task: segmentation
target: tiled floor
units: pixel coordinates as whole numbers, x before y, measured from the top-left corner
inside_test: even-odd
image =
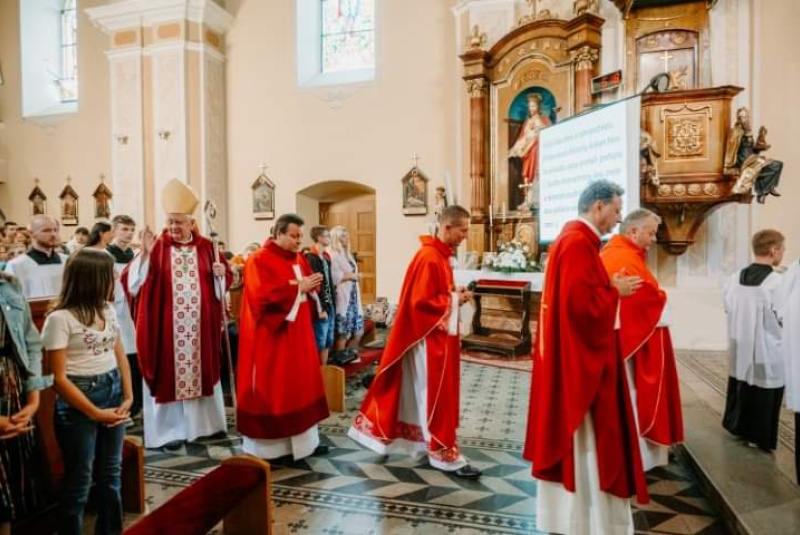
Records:
[[[384,534],[535,534],[536,487],[528,465],[520,456],[524,438],[530,379],[529,373],[465,362],[462,371],[462,410],[460,442],[465,455],[485,473],[478,482],[464,481],[432,469],[427,464],[402,456],[381,457],[363,449],[346,437],[346,430],[364,394],[358,378],[348,381],[348,413],[333,414],[321,427],[324,442],[333,447],[328,456],[275,466],[273,491],[276,507],[275,534],[371,535]],[[714,534],[725,533],[685,467],[673,464],[648,474],[652,503],[635,511],[636,533],[683,534]],[[154,508],[216,466],[220,460],[238,452],[239,438],[233,434],[229,439],[206,441],[189,445],[175,453],[146,451],[146,474],[148,508]]]

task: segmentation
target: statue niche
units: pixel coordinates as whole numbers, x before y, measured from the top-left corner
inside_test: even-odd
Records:
[[[508,196],[510,206],[516,206],[519,211],[533,210],[536,204],[538,184],[535,183],[538,178],[539,170],[539,131],[557,122],[557,110],[554,97],[548,89],[536,86],[525,90],[519,93],[510,106],[508,120],[509,159]]]

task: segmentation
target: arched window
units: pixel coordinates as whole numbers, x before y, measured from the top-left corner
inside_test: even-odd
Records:
[[[77,11],[76,0],[64,0],[61,12],[61,75],[58,85],[62,102],[73,101],[77,100],[78,94],[78,72],[77,49]]]
[[[297,0],[297,20],[298,82],[301,87],[311,87],[366,82],[375,79],[376,63],[376,8],[377,0]]]
[[[375,0],[321,0],[321,72],[326,73],[375,68]]]

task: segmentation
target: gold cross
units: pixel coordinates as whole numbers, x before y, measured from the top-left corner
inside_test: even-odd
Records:
[[[265,175],[265,172],[268,167],[267,165],[262,162],[262,163],[259,164],[258,167],[260,171],[260,175]]]
[[[668,72],[669,70],[669,60],[675,58],[675,56],[671,55],[670,55],[668,50],[665,50],[662,55],[657,58],[660,59],[664,61],[664,72]]]

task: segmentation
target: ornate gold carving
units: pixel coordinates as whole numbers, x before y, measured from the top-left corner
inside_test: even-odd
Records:
[[[683,196],[687,193],[687,189],[685,185],[681,184],[676,184],[673,188],[673,192],[675,196]]]
[[[666,184],[663,184],[658,187],[658,192],[659,196],[669,196],[672,192],[672,190],[671,186]]]
[[[486,96],[488,92],[488,81],[484,78],[475,78],[467,81],[467,90],[470,98],[482,98]]]
[[[663,145],[666,149],[664,157],[665,161],[685,160],[691,158],[698,158],[702,159],[708,157],[708,125],[712,118],[712,106],[702,106],[698,108],[692,108],[685,103],[680,109],[662,108],[660,112],[660,120],[665,123],[664,130],[665,139]]]
[[[703,186],[703,191],[706,195],[713,196],[717,195],[719,192],[719,190],[716,184],[712,183],[705,183]]]
[[[577,71],[587,70],[591,70],[593,66],[593,63],[599,59],[599,51],[587,45],[570,52],[570,60],[575,63]]]
[[[472,33],[469,38],[468,43],[469,49],[474,50],[478,49],[482,49],[487,42],[487,34],[480,31],[479,25],[473,25]]]
[[[698,184],[690,184],[688,187],[688,194],[694,196],[700,195],[702,192],[702,187]]]

